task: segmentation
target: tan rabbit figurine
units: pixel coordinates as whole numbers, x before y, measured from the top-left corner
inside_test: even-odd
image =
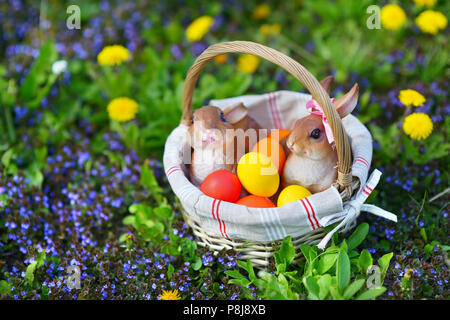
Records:
[[[249,116],[247,109],[241,102],[228,107],[223,112],[220,108],[213,106],[205,106],[196,110],[193,115],[193,121],[188,131],[189,135],[188,140],[193,149],[192,160],[190,167],[190,175],[191,181],[195,186],[200,186],[204,179],[211,173],[218,170],[226,170],[235,172],[237,164],[241,156],[248,152],[251,142],[249,136],[245,136],[244,140],[236,138],[238,134],[244,134],[249,129],[254,129],[255,138],[257,142],[259,126],[254,119]]]
[[[313,193],[321,192],[330,187],[337,177],[337,153],[333,144],[329,143],[325,128],[320,115],[313,113],[296,121],[292,130],[286,141],[286,144],[290,152],[285,164],[282,176],[282,188],[293,184],[303,186]],[[349,92],[334,101],[333,103],[341,119],[350,114],[357,105],[359,89],[356,83]],[[333,79],[331,76],[324,79],[321,83],[325,90],[329,93],[330,87]]]

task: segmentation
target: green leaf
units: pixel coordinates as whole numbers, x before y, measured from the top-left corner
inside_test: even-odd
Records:
[[[45,251],[43,251],[39,253],[37,258],[36,259],[37,263],[36,268],[39,268],[44,265],[46,257]]]
[[[125,226],[126,225],[130,225],[135,226],[135,221],[136,223],[135,216],[131,215],[127,216],[122,220],[122,222]]]
[[[247,269],[249,278],[252,282],[256,280],[257,278],[253,268],[251,260],[249,260],[251,259],[247,260]]]
[[[35,260],[33,262],[28,265],[26,270],[25,277],[24,277],[27,283],[30,285],[33,283],[34,279],[34,272],[36,269],[38,262],[39,261]]]
[[[306,244],[302,244],[300,247],[301,250],[306,260],[310,263],[317,257],[317,253],[315,249],[312,247]]]
[[[127,233],[122,233],[124,234],[121,234],[119,238],[119,242],[122,243],[126,241],[126,239]]]
[[[172,275],[175,269],[174,268],[172,264],[170,264],[169,263],[167,272],[168,280],[171,281]]]
[[[351,236],[347,239],[348,251],[350,251],[358,247],[366,237],[368,233],[369,229],[369,225],[366,223],[361,223],[356,229]]]
[[[319,300],[320,288],[315,277],[305,277],[304,280],[305,287],[307,288],[308,292],[308,298],[315,300]]]
[[[197,247],[197,246],[196,242],[188,238],[182,238],[180,242],[180,247],[183,254],[189,257],[193,257],[195,255],[195,251]]]
[[[280,281],[282,278],[280,274],[279,278],[278,278],[273,275],[269,273],[265,273],[263,277],[263,278],[265,282],[264,294],[266,299],[271,300],[284,300],[288,299],[288,288],[286,288],[285,283],[286,282]]]
[[[341,244],[340,246],[340,250],[342,250],[346,252],[347,254],[349,250],[347,243],[347,241],[348,240],[344,239]]]
[[[357,300],[366,300],[373,299],[379,296],[385,292],[387,288],[383,287],[378,287],[380,288],[373,288],[366,291],[360,294],[356,299]]]
[[[424,228],[420,228],[420,231],[419,232],[422,237],[426,243],[427,241],[428,243],[428,239],[426,231]]]
[[[163,200],[163,198],[161,194],[163,190],[158,184],[158,182],[152,170],[148,165],[144,164],[141,167],[141,176],[140,181],[142,186],[147,188],[148,191],[153,197],[157,203],[161,203]]]
[[[339,253],[337,260],[336,271],[337,284],[339,292],[343,292],[343,291],[347,285],[350,279],[350,261],[346,252],[342,250]]]
[[[256,277],[252,263],[250,259],[249,259],[245,262],[238,260],[237,259],[237,264],[245,270],[246,270],[249,276],[249,278],[252,282],[257,279]]]
[[[35,186],[40,187],[42,184],[44,179],[44,175],[42,173],[40,169],[36,164],[37,163],[34,163],[28,167],[25,172],[25,175],[28,180],[29,178],[29,185],[31,186]]]
[[[391,260],[393,256],[393,254],[392,252],[382,256],[379,260],[378,258],[378,264],[380,267],[382,275],[382,278],[383,280],[385,276],[389,266]]]
[[[432,251],[434,247],[432,244],[428,244],[424,246],[424,250],[426,254],[430,254]]]
[[[1,162],[6,169],[9,165],[13,155],[13,148],[9,149],[2,155]]]
[[[46,161],[47,153],[48,153],[47,148],[45,145],[44,147],[35,149],[34,151],[36,159],[37,162],[40,166],[45,165]]]
[[[292,238],[289,236],[283,239],[283,240],[279,251],[274,253],[274,257],[276,265],[284,263],[287,267],[292,262],[295,256],[295,249],[292,242]]]
[[[29,101],[35,98],[38,94],[38,89],[46,83],[48,78],[52,75],[50,74],[52,63],[56,60],[58,55],[55,44],[49,40],[42,45],[39,55],[34,62],[30,70],[22,84],[19,91],[21,98],[26,101]],[[36,107],[38,105],[34,104],[32,107]]]
[[[46,286],[42,286],[41,291],[42,292],[41,296],[41,300],[48,300],[48,298],[49,288]]]
[[[328,254],[324,253],[326,254],[321,255],[318,264],[317,271],[321,274],[323,274],[333,267],[333,266],[335,263],[338,256],[338,254],[336,253],[332,253]]]
[[[343,296],[340,293],[338,289],[335,285],[331,285],[330,287],[330,291],[331,295],[332,296],[334,300],[343,300]]]
[[[194,260],[191,265],[193,270],[198,271],[202,266],[202,262],[201,258],[197,257],[194,257]]]
[[[355,295],[361,288],[364,285],[365,281],[364,279],[354,280],[344,291],[343,294],[344,299],[349,299]]]
[[[170,219],[172,218],[174,214],[172,209],[169,205],[165,204],[161,204],[161,205],[153,209],[154,213],[159,217],[163,218]]]
[[[252,283],[251,282],[250,280],[249,280],[243,275],[239,272],[235,270],[229,270],[225,271],[225,274],[235,279],[229,280],[229,283],[241,285],[241,286],[245,287]]]
[[[332,284],[332,279],[331,275],[327,274],[324,275],[319,277],[317,281],[317,283],[319,286],[320,290],[319,295],[319,299],[322,300],[323,300],[328,297],[329,291],[330,293],[330,288]]]
[[[11,292],[11,285],[7,282],[5,280],[1,280],[0,283],[0,294],[7,294]]]
[[[366,274],[369,267],[373,265],[373,260],[370,253],[365,249],[361,252],[361,254],[358,260],[358,263],[363,273]]]

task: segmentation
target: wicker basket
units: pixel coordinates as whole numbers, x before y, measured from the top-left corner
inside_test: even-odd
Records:
[[[194,62],[187,74],[184,86],[182,105],[182,117],[179,125],[190,126],[192,119],[192,99],[195,86],[199,76],[205,65],[215,57],[222,54],[237,53],[251,54],[267,60],[281,67],[292,75],[309,90],[312,96],[321,106],[327,118],[333,133],[338,157],[338,163],[337,168],[338,172],[337,181],[332,185],[339,193],[343,203],[347,202],[359,188],[360,180],[352,175],[352,152],[349,141],[341,120],[334,107],[329,96],[315,77],[300,64],[284,54],[273,49],[260,44],[244,41],[234,41],[215,44],[206,49]],[[197,243],[201,246],[207,246],[214,251],[218,251],[222,249],[234,249],[241,253],[240,259],[244,260],[251,259],[255,268],[264,269],[269,265],[269,260],[273,256],[274,248],[280,244],[282,239],[277,239],[270,241],[249,241],[249,239],[233,239],[210,232],[203,227],[201,220],[189,213],[195,204],[189,202],[189,196],[185,202],[181,201],[183,208],[183,216],[186,222],[193,230]],[[296,248],[305,243],[310,244],[318,243],[325,235],[325,228],[318,228],[298,236],[293,236],[293,242]],[[183,182],[188,184],[185,178],[187,171],[175,166],[169,167],[165,160],[165,169],[168,176],[177,170]],[[296,250],[296,259],[301,254],[301,250]],[[169,151],[165,150],[165,157]]]

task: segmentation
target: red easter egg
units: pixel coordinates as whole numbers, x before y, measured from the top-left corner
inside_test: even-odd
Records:
[[[274,203],[270,200],[268,198],[254,195],[249,195],[240,199],[235,203],[237,204],[244,205],[248,207],[265,208],[267,208],[276,207]]]
[[[206,177],[200,186],[200,190],[205,194],[213,198],[229,202],[236,202],[239,198],[241,191],[241,184],[236,174],[226,170],[217,170]]]

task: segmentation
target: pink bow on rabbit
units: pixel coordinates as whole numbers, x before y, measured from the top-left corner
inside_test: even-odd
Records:
[[[329,144],[331,144],[334,142],[334,138],[332,130],[329,124],[326,116],[322,108],[318,102],[314,99],[312,99],[306,103],[306,107],[307,111],[313,114],[317,115],[321,117],[325,132]],[[336,99],[331,97],[331,101],[334,103]]]

